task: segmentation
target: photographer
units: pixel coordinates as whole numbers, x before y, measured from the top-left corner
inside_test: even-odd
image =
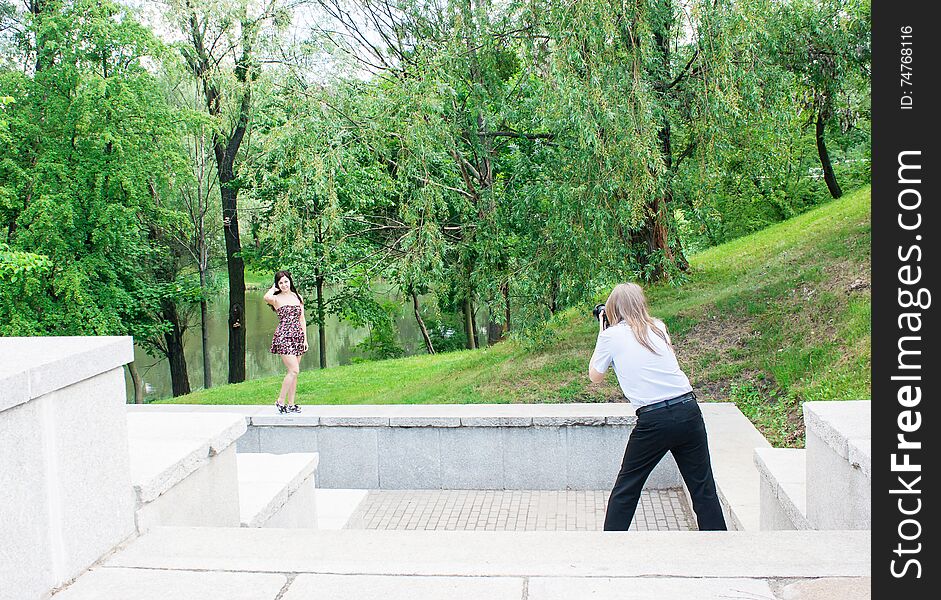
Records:
[[[600,329],[595,349],[589,364],[589,379],[595,383],[601,382],[607,369],[613,364],[620,387],[635,409],[638,419],[627,445],[621,467],[609,499],[604,526],[604,530],[628,530],[644,485],[650,473],[668,450],[672,453],[690,493],[700,530],[726,530],[726,525],[718,498],[711,468],[706,432],[701,412],[688,379],[679,366],[664,324],[650,317],[642,288],[634,283],[621,283],[613,289],[606,302],[595,309]]]

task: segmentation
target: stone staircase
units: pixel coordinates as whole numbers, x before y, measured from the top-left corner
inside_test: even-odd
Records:
[[[316,527],[316,501],[314,493],[314,479],[318,463],[317,453],[267,454],[237,454],[235,441],[247,431],[246,419],[241,414],[210,412],[130,412],[127,416],[131,480],[136,499],[135,515],[138,533],[142,534],[156,526],[279,527]]]
[[[760,529],[768,530],[871,530],[871,403],[867,401],[836,401],[832,402],[807,402],[803,405],[806,434],[805,450],[756,448],[754,457],[760,476]]]

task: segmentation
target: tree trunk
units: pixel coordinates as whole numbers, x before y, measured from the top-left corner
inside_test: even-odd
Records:
[[[426,348],[428,354],[436,354],[425,324],[420,314],[420,309],[418,296],[413,290],[410,294],[412,300],[415,317],[420,329]]]
[[[481,347],[479,335],[479,330],[478,325],[476,319],[476,309],[472,299],[468,300],[470,308],[471,324],[474,336],[474,347],[479,348]]]
[[[35,73],[39,73],[52,64],[55,50],[50,48],[47,43],[46,28],[42,21],[45,12],[55,10],[55,6],[50,7],[50,2],[47,0],[28,0],[28,6],[29,10],[34,20],[36,55]]]
[[[321,274],[316,277],[317,303],[318,329],[320,358],[320,368],[323,369],[327,368],[326,354],[326,335],[324,286],[325,280]]]
[[[504,332],[505,324],[497,323],[489,319],[487,327],[487,333],[488,345],[492,346],[504,340]]]
[[[835,176],[825,142],[825,127],[829,110],[822,106],[817,113],[815,128],[816,145],[822,168],[826,185],[831,195],[834,199],[842,197],[842,191]]]
[[[559,309],[558,302],[558,298],[560,291],[560,281],[557,273],[553,273],[550,278],[550,283],[548,303],[548,307],[551,315],[555,315]]]
[[[208,310],[206,296],[207,292],[206,273],[204,268],[200,266],[200,284],[202,295],[203,296],[200,302],[202,350],[204,389],[212,388],[211,365],[209,354]]]
[[[246,338],[244,322],[245,296],[244,263],[240,255],[241,247],[238,226],[237,191],[226,186],[234,178],[230,172],[219,177],[222,197],[224,233],[228,276],[229,280],[229,332],[228,383],[244,382],[246,374],[245,356],[246,352]]]
[[[674,173],[674,163],[672,159],[672,127],[668,116],[664,113],[661,120],[658,138],[660,145],[661,159],[665,168],[665,179],[663,183],[663,195],[652,199],[648,208],[649,214],[644,226],[644,235],[648,252],[651,257],[656,253],[662,253],[663,260],[657,267],[654,276],[657,279],[669,278],[671,265],[685,271],[689,266],[678,240],[671,245],[669,231],[669,213],[673,198],[672,193],[672,181]],[[673,57],[671,44],[674,21],[671,2],[664,2],[662,9],[667,16],[661,23],[661,28],[654,33],[655,40],[659,49],[662,71],[667,77],[662,82],[665,95],[671,94],[669,80],[673,78]],[[649,264],[649,258],[644,264]]]
[[[218,129],[213,133],[212,144],[220,190],[229,288],[229,306],[228,383],[244,382],[246,373],[245,297],[244,263],[240,255],[241,249],[238,215],[238,188],[236,184],[235,161],[249,125],[252,101],[251,82],[255,79],[257,66],[253,64],[258,28],[243,21],[241,31],[242,53],[235,61],[234,75],[241,88],[237,103],[238,111],[231,130]],[[212,72],[213,65],[219,63],[218,57],[212,56],[213,46],[207,48],[204,37],[206,24],[200,24],[195,10],[190,10],[187,35],[192,45],[193,53],[187,53],[187,60],[197,80],[202,86],[208,114],[214,118],[223,114],[223,91]]]
[[[169,364],[173,397],[177,397],[191,392],[186,361],[183,344],[183,331],[175,305],[171,305],[164,307],[162,318],[171,324],[171,329],[164,334],[166,346],[166,352]]]
[[[134,404],[144,404],[144,386],[135,362],[133,361],[126,365],[134,388]]]
[[[464,321],[466,336],[466,349],[473,349],[477,348],[474,330],[472,310],[470,299],[466,298],[463,304]]]
[[[501,292],[503,296],[505,309],[504,335],[511,331],[511,314],[509,292],[509,280],[501,286]]]

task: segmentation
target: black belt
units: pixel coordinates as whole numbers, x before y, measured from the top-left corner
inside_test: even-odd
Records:
[[[696,397],[692,391],[683,395],[673,398],[657,402],[637,408],[635,412],[636,415],[666,407],[685,403],[690,401],[694,401]]]

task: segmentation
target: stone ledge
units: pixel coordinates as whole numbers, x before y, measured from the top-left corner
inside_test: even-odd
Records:
[[[221,453],[234,443],[247,429],[245,417],[239,414],[223,413],[179,413],[169,414],[132,412],[127,415],[129,447],[131,459],[131,482],[137,495],[139,505],[153,500],[206,464],[210,458]]]
[[[532,419],[532,426],[554,427],[575,426],[602,426],[608,424],[622,424],[620,423],[608,423],[607,418],[603,416],[534,416]],[[625,419],[630,419],[630,425],[637,419],[628,417],[622,417]]]
[[[871,460],[872,454],[871,439],[850,439],[848,442],[848,459],[852,467],[860,469],[867,479],[871,479]]]
[[[388,427],[390,422],[389,417],[377,416],[322,416],[320,419],[320,426],[327,427]]]
[[[0,412],[39,397],[125,365],[133,360],[133,342],[130,336],[96,337],[20,337],[0,338]]]
[[[700,403],[707,431],[713,471],[728,527],[735,530],[758,531],[760,503],[759,494],[760,477],[752,455],[756,448],[770,448],[770,444],[733,403]]]
[[[803,403],[803,411],[806,430],[814,434],[837,453],[841,458],[849,459],[849,448],[848,439],[871,439],[871,401],[816,401]]]
[[[461,426],[461,418],[456,416],[452,417],[444,416],[403,416],[399,417],[390,417],[389,422],[389,427],[401,427],[405,428],[416,427],[435,427],[452,428]]]
[[[243,527],[261,527],[273,517],[285,504],[296,491],[315,474],[319,461],[317,453],[296,453],[280,454],[245,453],[237,455],[241,523]]]
[[[65,589],[52,596],[56,600],[163,600],[177,598],[208,600],[274,600],[287,582],[285,574],[265,574],[210,572],[190,572],[132,569],[94,568]]]
[[[813,529],[807,517],[806,496],[806,450],[781,448],[756,448],[754,456],[755,463],[764,482],[769,485],[780,507],[797,530]]]
[[[412,428],[427,427],[555,427],[579,426],[632,425],[636,422],[634,410],[628,403],[573,403],[569,404],[540,404],[530,405],[508,404],[434,405],[305,405],[301,414],[281,414],[272,406],[181,405],[159,404],[129,406],[129,413],[141,413],[235,413],[243,415],[251,426],[276,427],[394,427]]]
[[[142,440],[130,443],[131,483],[136,496],[138,507],[154,500],[207,463],[210,451],[208,443],[179,441],[159,441]]]
[[[533,417],[486,416],[488,417],[461,417],[461,427],[529,427],[533,425]]]
[[[271,415],[266,412],[253,415],[249,417],[250,426],[281,426],[304,427],[316,427],[321,426],[321,417],[315,415],[301,414],[299,415],[295,414],[283,415],[274,410]]]

